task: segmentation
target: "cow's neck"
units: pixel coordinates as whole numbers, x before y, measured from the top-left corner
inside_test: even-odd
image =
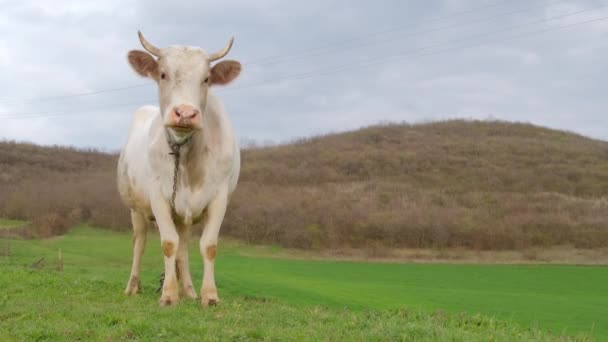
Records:
[[[193,133],[186,137],[181,138],[177,138],[174,133],[169,130],[168,128],[164,128],[167,142],[168,146],[169,146],[170,154],[175,156],[179,156],[182,149],[185,145],[189,144],[193,137],[194,133]]]
[[[197,187],[201,185],[204,178],[205,173],[203,164],[209,150],[205,136],[207,131],[203,128],[195,132],[186,140],[178,141],[170,140],[171,136],[169,133],[167,136],[168,153],[173,156],[173,163],[178,158],[179,172],[178,178],[181,179],[180,184],[187,184],[191,187]]]
[[[204,138],[205,133],[203,129],[195,132],[186,138],[178,140],[175,140],[170,132],[165,127],[167,144],[169,148],[169,154],[174,155],[178,155],[180,160],[180,164],[186,164],[196,159],[200,154],[196,152],[202,152],[206,150],[206,142]]]

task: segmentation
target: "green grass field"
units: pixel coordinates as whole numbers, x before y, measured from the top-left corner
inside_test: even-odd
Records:
[[[605,267],[411,264],[306,261],[240,255],[240,247],[233,243],[220,244],[216,268],[216,276],[222,304],[214,308],[203,308],[193,301],[184,301],[177,308],[160,309],[157,303],[159,296],[155,291],[163,267],[158,238],[151,232],[142,268],[143,293],[135,298],[122,295],[130,269],[131,239],[129,234],[80,227],[65,236],[35,241],[0,240],[0,250],[10,244],[10,255],[0,256],[0,340],[151,339],[178,337],[188,340],[208,339],[253,340],[365,339],[378,340],[502,340],[555,340],[561,335],[574,336],[578,339],[608,339],[608,271]],[[200,286],[202,267],[195,240],[191,250],[191,267],[196,286]],[[54,271],[59,247],[63,253],[64,273]],[[43,269],[33,269],[30,265],[44,256]]]
[[[20,227],[26,224],[28,222],[24,221],[16,220],[4,219],[0,219],[0,229],[8,229]]]

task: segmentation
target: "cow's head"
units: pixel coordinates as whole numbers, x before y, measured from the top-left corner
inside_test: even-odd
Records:
[[[146,52],[138,50],[129,51],[128,58],[130,64],[136,72],[142,76],[152,78],[157,82],[159,91],[160,111],[165,124],[176,142],[184,141],[195,131],[201,129],[207,101],[208,88],[212,85],[226,85],[239,75],[242,65],[237,61],[229,60],[223,61],[211,66],[211,63],[224,57],[229,51],[233,42],[233,37],[223,50],[210,54],[199,48],[183,46],[172,46],[161,49],[151,44],[138,32],[140,41]]]

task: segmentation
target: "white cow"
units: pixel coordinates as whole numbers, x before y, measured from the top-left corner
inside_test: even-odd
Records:
[[[128,59],[133,69],[142,76],[151,78],[158,83],[160,108],[146,105],[135,112],[127,143],[121,153],[118,165],[118,185],[121,198],[130,209],[133,228],[133,260],[131,273],[125,293],[131,295],[140,291],[139,273],[141,257],[145,248],[147,229],[151,220],[155,221],[159,231],[164,259],[165,276],[160,301],[161,306],[173,305],[179,301],[178,278],[181,280],[183,295],[193,299],[197,298],[190,275],[188,263],[188,240],[192,224],[203,221],[204,229],[200,242],[200,249],[204,262],[204,272],[201,290],[201,303],[205,306],[219,303],[214,274],[214,261],[217,251],[218,235],[230,196],[237,184],[240,168],[240,152],[233,130],[221,103],[211,90],[210,86],[228,84],[240,74],[241,64],[236,61],[222,61],[212,66],[211,63],[225,56],[231,48],[234,39],[220,52],[209,54],[199,48],[183,46],[172,46],[161,49],[149,44],[139,31],[139,40],[147,52],[134,50],[129,52]]]

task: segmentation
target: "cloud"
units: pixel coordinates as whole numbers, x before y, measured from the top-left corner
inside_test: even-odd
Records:
[[[382,6],[371,2],[333,1],[288,2],[273,0],[187,1],[175,2],[142,0],[90,2],[60,0],[51,3],[44,1],[6,1],[0,4],[0,66],[5,82],[0,83],[0,137],[46,144],[61,144],[117,150],[125,141],[131,114],[138,104],[156,103],[156,90],[151,81],[137,77],[126,63],[126,52],[139,48],[136,33],[140,28],[149,40],[160,46],[175,44],[197,45],[210,51],[222,48],[233,34],[237,39],[230,57],[244,62],[244,73],[235,83],[218,90],[239,136],[262,141],[288,141],[298,137],[345,130],[388,120],[413,122],[460,117],[485,119],[490,116],[506,120],[524,121],[572,131],[607,140],[608,134],[603,76],[608,70],[608,20],[511,40],[515,35],[608,16],[608,6],[573,16],[527,26],[524,24],[600,6],[599,1],[585,0],[541,4],[517,1],[501,3],[448,0],[433,2],[386,1]],[[148,85],[119,91],[42,101],[29,100],[142,84]],[[490,34],[519,24],[520,28]]]

